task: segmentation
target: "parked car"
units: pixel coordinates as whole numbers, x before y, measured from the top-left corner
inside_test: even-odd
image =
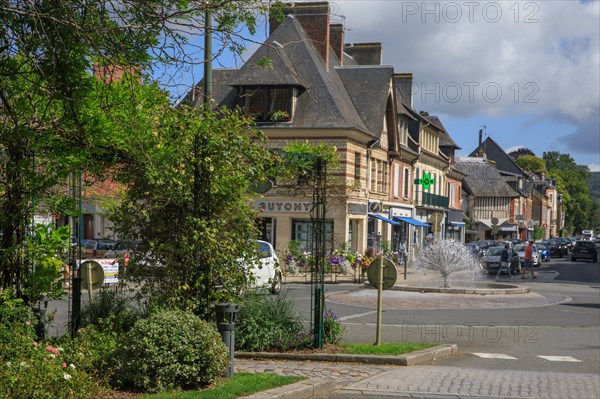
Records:
[[[527,246],[527,244],[518,244],[515,248],[518,254],[521,266],[524,266],[525,262],[524,255],[525,257],[525,250]],[[533,244],[532,249],[532,254],[533,266],[537,267],[541,265],[541,262],[537,246],[536,244]]]
[[[585,241],[577,241],[575,245],[571,256],[571,260],[574,261],[584,259],[588,259],[594,262],[598,262],[598,250],[594,242],[590,241]]]
[[[550,261],[550,255],[549,250],[545,243],[541,242],[536,242],[535,244],[538,250],[538,253],[541,261],[547,262]]]
[[[268,289],[274,295],[281,293],[283,279],[279,259],[270,243],[264,241],[258,240],[257,243],[258,244],[259,258],[258,262],[244,262],[245,265],[249,270],[253,277],[249,280],[248,288],[253,289]]]
[[[482,259],[481,265],[484,271],[490,274],[497,273],[498,269],[500,266],[500,257],[502,252],[504,248],[503,246],[492,246],[494,247],[489,247]],[[509,248],[509,258],[512,258],[510,267],[513,274],[517,274],[519,270],[519,258],[516,252],[514,252]]]
[[[109,239],[85,239],[81,241],[81,256],[85,258],[102,258],[107,257],[106,254],[113,249],[116,244],[116,241]]]
[[[566,247],[566,252],[565,254],[572,251],[573,245],[571,239],[565,237],[561,237],[557,239]]]
[[[550,251],[550,256],[554,256],[565,257],[563,256],[567,253],[567,249],[566,247],[562,242],[557,239],[551,239],[545,242]]]
[[[483,251],[479,245],[475,242],[469,242],[471,243],[466,243],[465,246],[476,259],[480,259],[483,255]]]

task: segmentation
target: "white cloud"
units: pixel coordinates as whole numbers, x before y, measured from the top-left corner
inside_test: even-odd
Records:
[[[600,164],[589,164],[588,167],[592,172],[600,172]]]
[[[599,2],[583,4],[573,1],[529,2],[434,2],[372,1],[337,1],[346,18],[347,38],[354,41],[379,41],[383,43],[385,63],[394,65],[397,70],[414,72],[418,90],[414,101],[438,112],[450,112],[456,115],[519,113],[545,114],[577,120],[591,116],[598,101],[600,58],[598,51]],[[463,89],[460,97],[456,95],[456,88]],[[457,9],[461,16],[457,18]]]

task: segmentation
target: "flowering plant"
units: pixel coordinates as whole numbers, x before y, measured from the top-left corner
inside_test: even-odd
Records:
[[[286,270],[294,274],[298,272],[299,268],[308,266],[311,254],[307,252],[302,252],[298,241],[293,240],[288,243],[288,252],[284,258],[284,261],[286,265]]]

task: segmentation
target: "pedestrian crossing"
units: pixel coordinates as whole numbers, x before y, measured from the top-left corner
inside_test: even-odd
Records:
[[[495,353],[485,353],[475,352],[471,354],[481,358],[488,359],[499,359],[514,360],[518,360],[518,358],[512,356],[507,354]],[[548,361],[555,362],[583,362],[583,361],[570,356],[564,356],[542,355],[536,355],[540,358]]]

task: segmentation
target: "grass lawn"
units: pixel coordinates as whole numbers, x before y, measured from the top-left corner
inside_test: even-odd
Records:
[[[293,383],[305,379],[304,377],[281,376],[272,374],[234,373],[231,378],[222,380],[213,388],[204,390],[179,392],[163,393],[152,395],[146,395],[141,398],[145,399],[234,399],[239,397]]]
[[[432,347],[437,345],[426,343],[383,343],[379,345],[351,343],[341,343],[337,345],[342,347],[341,353],[373,355],[388,355],[393,356],[407,353]]]

